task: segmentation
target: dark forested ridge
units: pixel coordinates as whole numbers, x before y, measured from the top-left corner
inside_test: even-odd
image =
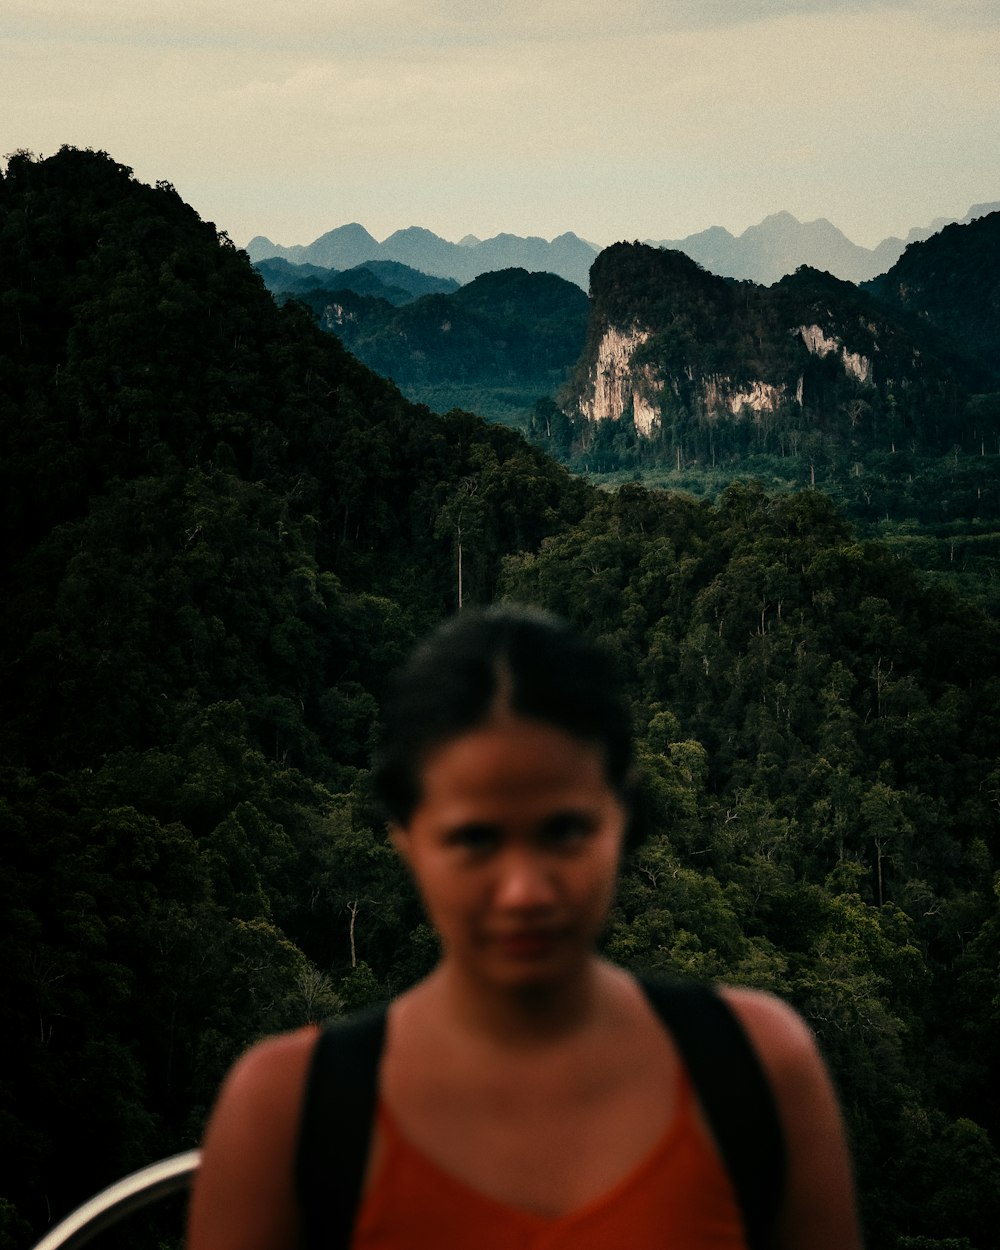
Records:
[[[338,1002],[411,977],[426,961],[411,898],[369,816],[365,776],[377,697],[386,673],[421,632],[456,604],[456,542],[461,536],[465,598],[490,598],[504,553],[531,549],[583,513],[588,491],[514,434],[465,413],[434,417],[357,363],[296,304],[279,311],[245,258],[166,187],[146,188],[103,154],[67,150],[44,162],[14,156],[0,185],[0,498],[4,510],[0,608],[0,758],[4,857],[1,995],[5,1017],[3,1192],[33,1228],[125,1169],[193,1139],[224,1065],[263,1030],[330,1013]]]
[[[607,949],[624,964],[736,979],[785,994],[810,1020],[836,1072],[850,1123],[871,1246],[878,1250],[994,1250],[1000,1218],[1000,910],[1000,642],[995,618],[881,544],[863,541],[821,491],[772,496],[753,482],[732,484],[716,505],[635,485],[597,493],[510,432],[458,411],[434,416],[362,366],[297,303],[278,308],[245,258],[166,186],[145,187],[106,155],[67,149],[45,161],[13,156],[0,183],[0,493],[4,514],[0,645],[1,999],[4,1016],[0,1244],[22,1245],[94,1188],[159,1155],[194,1144],[221,1071],[253,1038],[392,993],[429,967],[434,944],[371,809],[366,768],[384,675],[415,637],[456,604],[459,563],[467,603],[512,595],[559,609],[615,648],[634,697],[652,834],[625,869]]]
[[[286,289],[285,293],[310,307],[323,328],[335,334],[351,352],[379,374],[391,378],[407,396],[444,412],[454,406],[469,407],[484,416],[508,424],[522,423],[538,397],[560,391],[580,353],[588,320],[588,298],[578,286],[554,274],[513,268],[483,274],[457,290],[431,292],[406,302],[363,287],[356,279],[351,286]],[[259,263],[272,290],[275,284]]]
[[[401,263],[392,261],[370,261],[364,265],[342,270],[307,264],[296,264],[276,257],[258,261],[254,267],[263,278],[269,290],[277,296],[312,296],[321,291],[332,293],[347,290],[359,295],[376,297],[393,305],[405,304],[423,295],[455,292],[460,284],[455,280],[430,276]]]
[[[950,225],[924,243],[908,247],[898,261],[885,273],[863,284],[885,304],[902,310],[936,329],[952,346],[956,353],[987,368],[994,382],[1000,381],[1000,211],[994,211],[964,225]]]

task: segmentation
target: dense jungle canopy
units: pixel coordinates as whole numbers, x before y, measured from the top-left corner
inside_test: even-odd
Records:
[[[732,484],[716,504],[631,484],[597,492],[512,432],[459,410],[437,417],[361,366],[294,301],[278,308],[245,257],[164,184],[148,188],[105,154],[67,149],[46,160],[15,154],[0,181],[0,692],[0,917],[0,1001],[2,1008],[0,1247],[25,1245],[92,1190],[157,1157],[195,1144],[221,1073],[261,1034],[332,1015],[397,991],[431,966],[435,944],[371,804],[367,769],[384,677],[419,635],[457,605],[459,564],[465,603],[525,599],[560,611],[615,649],[634,702],[652,833],[626,866],[606,950],[626,966],[740,981],[785,995],[814,1027],[843,1094],[872,1250],[993,1250],[1000,1242],[1000,637],[995,616],[943,579],[931,581],[899,552],[862,538],[819,490],[772,496],[752,480]]]

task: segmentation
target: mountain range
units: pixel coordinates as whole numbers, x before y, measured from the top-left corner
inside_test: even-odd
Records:
[[[679,250],[644,244],[618,244],[602,252],[591,267],[589,300],[577,285],[556,275],[515,268],[486,273],[464,285],[418,294],[420,283],[436,282],[397,262],[376,261],[344,272],[274,260],[258,261],[258,270],[280,301],[291,297],[311,308],[318,321],[371,369],[394,380],[408,397],[442,411],[462,407],[523,428],[540,396],[557,397],[562,412],[581,429],[604,420],[662,442],[666,428],[682,431],[685,462],[717,454],[723,444],[742,447],[750,413],[756,442],[785,446],[789,430],[822,427],[838,440],[878,446],[902,439],[927,447],[961,442],[958,420],[939,428],[939,413],[954,408],[952,390],[993,392],[1000,382],[996,349],[1000,334],[1000,216],[999,211],[910,244],[896,264],[876,280],[858,285],[805,265],[770,286],[718,277]],[[979,439],[993,420],[980,411],[976,421]],[[702,437],[705,420],[713,427],[710,450]]]
[[[307,246],[282,247],[261,236],[252,239],[246,249],[253,262],[277,256],[300,265],[304,263],[347,270],[373,261],[396,261],[433,276],[455,279],[463,284],[485,272],[514,268],[554,273],[587,289],[589,269],[600,249],[570,232],[549,241],[542,238],[501,234],[484,241],[469,235],[459,243],[452,243],[425,229],[416,226],[397,231],[380,243],[361,225],[354,223],[327,232]]]
[[[955,219],[938,218],[928,226],[912,228],[905,240],[894,236],[883,239],[875,248],[869,249],[855,244],[826,218],[801,223],[789,212],[778,212],[737,236],[719,225],[681,239],[651,241],[655,246],[683,252],[714,274],[770,285],[804,264],[848,281],[861,282],[884,273],[894,265],[909,244],[928,239]],[[1000,208],[1000,202],[972,206],[959,224],[966,224]]]
[[[347,270],[375,261],[394,261],[434,276],[467,282],[482,273],[511,267],[554,273],[588,290],[590,269],[601,248],[569,231],[551,240],[503,233],[485,241],[469,235],[456,244],[417,226],[395,232],[380,243],[359,223],[334,228],[307,245],[281,246],[258,234],[246,248],[253,262],[278,257],[298,265],[306,264]],[[888,237],[871,250],[855,244],[825,218],[803,224],[787,211],[773,214],[736,237],[719,225],[681,239],[646,240],[655,246],[682,251],[714,274],[769,285],[804,264],[856,283],[885,273],[899,258],[908,244],[924,240],[952,222],[940,217],[928,226],[912,228],[906,239]],[[1000,202],[972,206],[959,224],[967,223],[1000,208]]]

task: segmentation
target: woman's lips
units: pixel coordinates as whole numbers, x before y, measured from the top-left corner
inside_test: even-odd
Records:
[[[508,956],[523,959],[536,958],[548,954],[559,940],[559,931],[554,929],[536,930],[515,931],[495,935],[493,939],[495,945]]]

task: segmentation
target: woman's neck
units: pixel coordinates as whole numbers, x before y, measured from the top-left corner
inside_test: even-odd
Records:
[[[577,974],[560,982],[499,988],[465,976],[462,968],[445,959],[423,984],[435,1008],[450,1026],[486,1042],[508,1049],[544,1046],[581,1032],[596,1021],[618,975],[617,971],[595,955],[581,966]]]

